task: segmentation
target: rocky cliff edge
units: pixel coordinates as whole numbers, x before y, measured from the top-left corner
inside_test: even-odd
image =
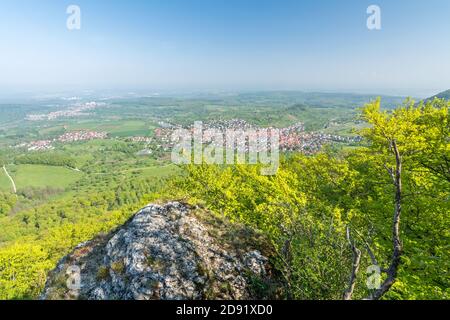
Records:
[[[153,299],[257,299],[266,298],[272,281],[268,247],[266,242],[254,232],[242,226],[234,226],[204,210],[178,202],[172,202],[164,205],[149,205],[140,211],[123,226],[108,235],[101,236],[80,245],[70,254],[62,259],[54,270],[50,272],[42,299],[86,299],[95,300],[136,299],[140,300]]]

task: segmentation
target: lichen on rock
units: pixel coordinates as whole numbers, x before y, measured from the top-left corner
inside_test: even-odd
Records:
[[[198,210],[180,202],[172,202],[164,205],[152,204],[142,209],[123,226],[106,236],[101,236],[80,245],[69,255],[63,258],[50,275],[41,299],[88,299],[97,300],[136,299],[140,300],[157,299],[175,300],[180,299],[249,299],[253,298],[249,277],[266,281],[269,276],[269,259],[260,252],[261,248],[251,247],[247,241],[242,240],[243,245],[239,247],[233,244],[227,230],[212,231],[212,226],[199,217]],[[74,266],[80,270],[78,287],[67,286],[67,269]],[[207,211],[203,210],[201,215],[209,215]],[[226,229],[225,222],[222,228]]]

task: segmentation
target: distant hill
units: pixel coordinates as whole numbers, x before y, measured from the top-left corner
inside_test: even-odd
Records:
[[[446,100],[450,100],[450,90],[447,90],[429,98],[426,100],[431,100],[435,98],[446,99]]]

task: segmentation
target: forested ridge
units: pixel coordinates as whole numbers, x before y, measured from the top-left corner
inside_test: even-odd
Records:
[[[138,179],[135,175],[131,181],[82,192],[73,196],[59,199],[11,214],[17,200],[16,195],[0,192],[0,299],[21,299],[36,298],[43,288],[48,271],[54,267],[59,259],[70,252],[76,245],[101,233],[106,233],[125,222],[139,208],[152,201],[181,200],[206,207],[217,215],[225,216],[232,223],[243,223],[269,238],[274,254],[271,261],[283,280],[282,297],[288,299],[450,299],[450,281],[448,276],[450,260],[450,213],[449,195],[450,187],[449,108],[450,102],[436,99],[418,104],[409,100],[393,111],[381,111],[381,100],[365,105],[359,116],[370,125],[359,133],[365,138],[361,147],[337,151],[329,149],[313,156],[289,155],[283,158],[278,173],[273,176],[262,176],[258,167],[249,165],[221,166],[202,165],[182,167],[182,173],[169,180]],[[60,158],[57,163],[72,166],[70,159]],[[43,160],[24,157],[24,164]]]

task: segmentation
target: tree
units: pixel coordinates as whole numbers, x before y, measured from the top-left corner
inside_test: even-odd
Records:
[[[370,144],[367,152],[373,156],[371,165],[381,164],[388,172],[394,192],[394,209],[391,238],[392,252],[388,268],[379,268],[386,275],[379,288],[369,295],[369,299],[380,299],[387,293],[398,279],[399,269],[402,261],[403,247],[401,239],[401,228],[400,224],[402,213],[403,203],[408,195],[407,208],[412,211],[430,200],[430,196],[436,199],[443,195],[448,197],[449,152],[448,141],[449,124],[448,119],[448,111],[449,103],[437,99],[426,104],[422,103],[415,105],[413,101],[407,101],[404,106],[395,110],[391,113],[380,111],[380,99],[366,106],[363,110],[364,119],[372,126],[368,129],[364,130],[363,134]],[[426,219],[434,218],[438,215],[440,224],[449,225],[442,209],[437,203],[434,207],[430,207]],[[405,195],[403,191],[403,177],[404,163],[406,167],[409,194]],[[371,251],[368,246],[372,261],[377,261]],[[442,235],[443,240],[448,239],[448,233]],[[441,245],[439,239],[434,250]],[[425,230],[428,235],[434,231],[430,230]],[[437,194],[429,194],[430,190]],[[431,244],[433,239],[427,239]],[[354,266],[353,271],[359,268]],[[419,236],[417,230],[415,236]],[[393,163],[393,167],[388,163]]]

